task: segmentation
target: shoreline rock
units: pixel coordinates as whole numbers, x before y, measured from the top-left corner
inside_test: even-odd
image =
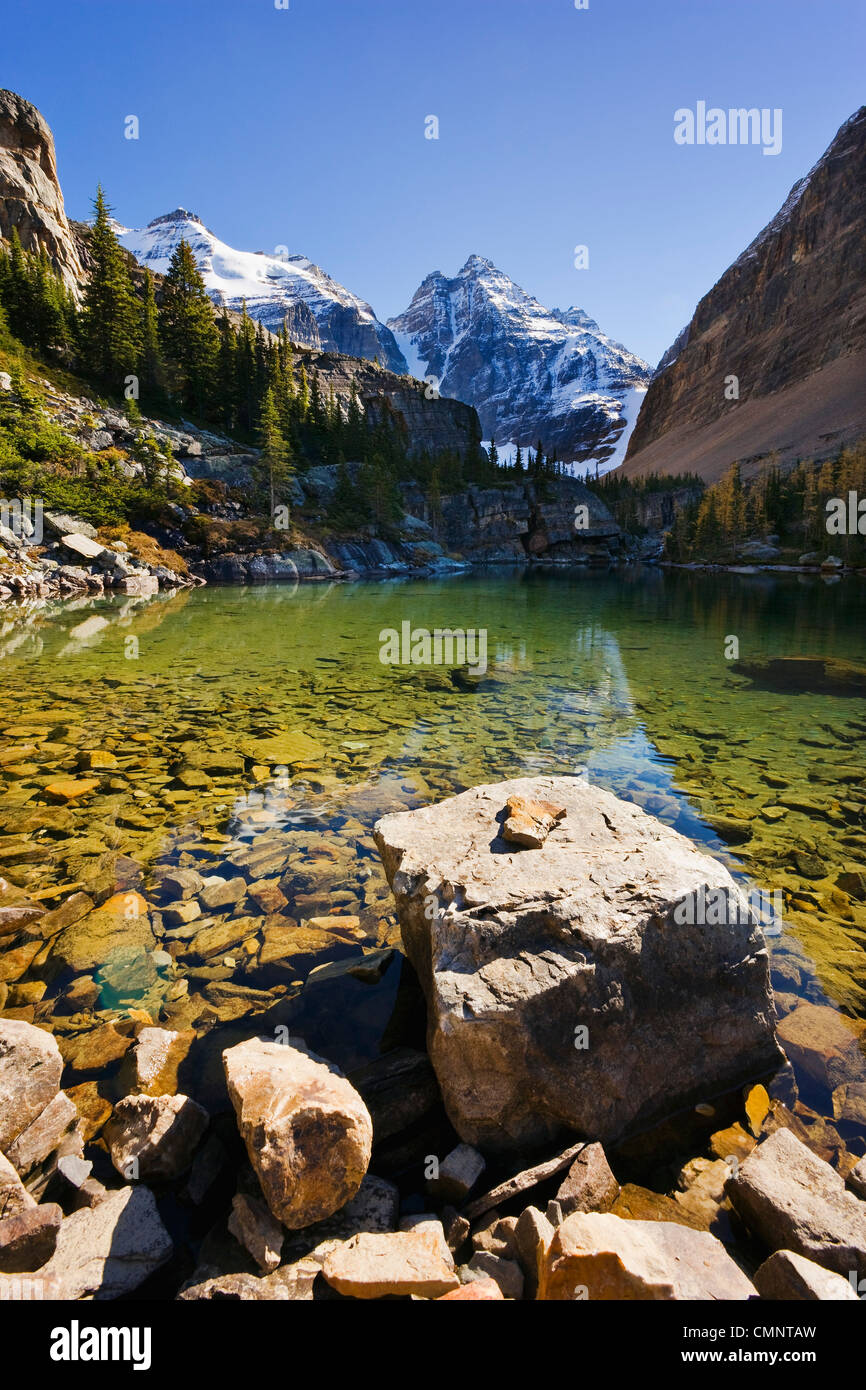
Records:
[[[727,870],[688,840],[632,805],[575,777],[524,778],[475,788],[432,806],[383,817],[373,832],[394,895],[406,952],[417,971],[428,1002],[428,1047],[451,1122],[464,1142],[492,1150],[538,1146],[565,1129],[602,1142],[624,1137],[681,1108],[773,1070],[780,1064],[764,937]],[[566,808],[541,848],[528,853],[502,839],[503,806],[514,795]],[[703,889],[723,894],[731,907],[723,924],[689,922]]]

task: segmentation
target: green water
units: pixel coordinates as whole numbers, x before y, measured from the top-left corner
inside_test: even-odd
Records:
[[[440,798],[476,783],[536,772],[586,775],[696,840],[765,890],[785,893],[784,933],[770,943],[782,1011],[804,996],[866,1018],[866,906],[837,887],[839,872],[866,867],[866,701],[759,690],[731,671],[731,637],[742,656],[812,654],[862,660],[866,585],[793,576],[701,574],[637,569],[615,573],[486,572],[433,580],[300,587],[210,588],[148,600],[109,598],[4,612],[0,635],[0,867],[8,903],[33,894],[50,910],[78,891],[121,912],[119,894],[140,893],[147,948],[167,949],[174,963],[143,972],[123,950],[122,930],[83,968],[38,931],[0,938],[6,1013],[51,1023],[63,1037],[79,1038],[100,1022],[136,1009],[172,1026],[207,1029],[246,1018],[280,1000],[299,998],[323,1048],[342,1021],[317,1017],[322,963],[399,943],[389,895],[369,831],[380,814]],[[450,666],[387,666],[380,661],[381,633],[408,621],[415,628],[485,629],[488,669],[478,688],[454,681]],[[249,848],[262,854],[239,888],[260,892],[173,926],[160,914],[159,872],[176,865],[235,882]],[[280,931],[326,916],[320,945],[280,954]],[[373,956],[370,979],[394,979],[385,1013],[366,1010],[371,1039],[399,993],[393,957]],[[63,1003],[71,977],[96,978],[93,999]],[[68,802],[46,788],[70,778],[95,784]],[[358,1024],[347,1053],[356,1062],[370,1051]]]

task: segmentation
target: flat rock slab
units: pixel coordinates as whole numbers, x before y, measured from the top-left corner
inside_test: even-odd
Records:
[[[476,788],[431,807],[386,816],[375,825],[375,837],[395,899],[406,950],[420,977],[428,1001],[428,1046],[449,1115],[461,1138],[482,1148],[500,1149],[550,1141],[563,1127],[604,1143],[778,1066],[766,951],[761,933],[725,867],[637,808],[575,777],[520,779]],[[507,801],[513,796],[553,803],[566,812],[541,848],[528,852],[511,845],[501,836]],[[700,924],[701,888],[731,905],[722,924]]]
[[[557,1228],[541,1260],[539,1299],[546,1302],[577,1299],[600,1300],[745,1300],[755,1296],[755,1288],[715,1236],[672,1223],[625,1220],[611,1213],[574,1213]]]
[[[327,1282],[339,1293],[361,1299],[416,1295],[427,1298],[436,1298],[458,1287],[460,1282],[450,1260],[445,1260],[437,1235],[414,1230],[379,1234],[363,1233],[335,1247],[326,1257],[322,1271]]]
[[[98,1300],[113,1299],[133,1291],[170,1258],[173,1248],[171,1239],[160,1218],[153,1195],[147,1187],[139,1186],[109,1192],[96,1207],[75,1212],[61,1223],[54,1255],[40,1273],[60,1280],[66,1299],[93,1297]]]
[[[848,1278],[852,1272],[866,1277],[866,1204],[845,1188],[844,1180],[830,1165],[813,1153],[787,1129],[779,1129],[755,1149],[725,1186],[733,1206],[750,1230],[772,1251],[784,1249],[796,1253]]]

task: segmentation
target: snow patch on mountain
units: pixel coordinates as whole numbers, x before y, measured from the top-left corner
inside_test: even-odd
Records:
[[[144,229],[130,229],[114,224],[121,244],[144,266],[164,275],[181,238],[188,242],[213,302],[238,311],[244,302],[251,317],[276,333],[286,324],[291,340],[301,345],[380,360],[388,369],[405,373],[407,365],[389,329],[377,319],[371,307],[303,255],[240,251],[218,239],[196,215],[181,208],[152,220]]]

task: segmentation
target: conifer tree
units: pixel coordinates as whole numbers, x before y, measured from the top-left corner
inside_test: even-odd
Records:
[[[149,406],[160,404],[165,392],[165,372],[159,335],[158,311],[155,296],[153,276],[148,268],[145,273],[145,286],[141,314],[141,354],[139,372],[141,393]]]
[[[159,317],[160,335],[172,390],[186,409],[203,415],[213,397],[219,341],[211,303],[191,249],[185,239],[181,239],[171,259],[164,286],[162,307]]]
[[[94,203],[95,218],[88,244],[91,265],[89,278],[85,291],[80,323],[80,349],[83,369],[94,379],[120,393],[126,377],[136,372],[141,346],[140,312],[126,261],[111,225],[109,208],[100,185]]]
[[[277,505],[288,505],[288,485],[294,472],[288,447],[281,431],[279,417],[272,388],[267,388],[262,405],[259,430],[260,459],[255,471],[255,482],[260,493],[268,495],[269,513],[273,520]]]

